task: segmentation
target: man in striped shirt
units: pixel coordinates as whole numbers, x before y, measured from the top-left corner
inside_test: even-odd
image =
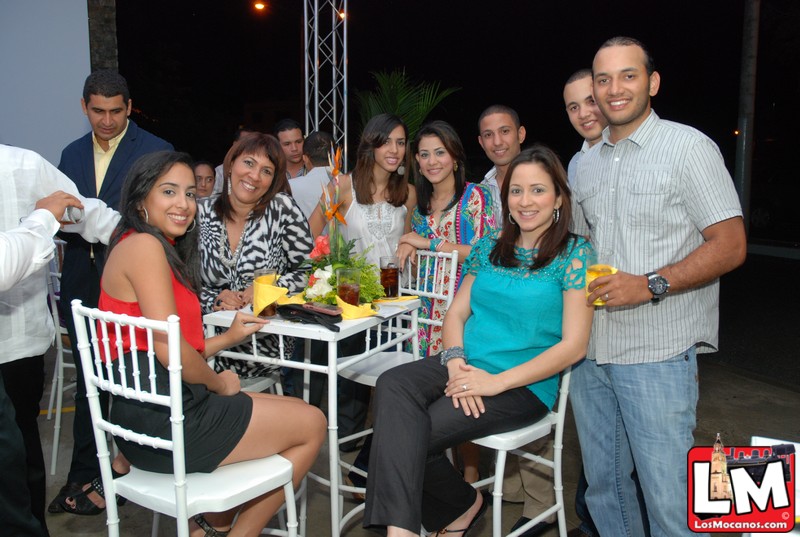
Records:
[[[698,391],[696,353],[717,350],[719,277],[744,262],[746,242],[739,201],[716,144],[694,128],[660,119],[651,108],[650,98],[658,93],[660,78],[645,47],[633,38],[617,37],[604,42],[593,61],[594,98],[609,124],[601,141],[581,157],[573,183],[574,231],[590,237],[600,262],[618,267],[616,274],[599,278],[589,286],[588,304],[601,297],[607,305],[596,309],[587,358],[573,370],[571,395],[589,487],[585,497],[600,535],[629,535],[633,522],[646,514],[652,536],[696,535],[687,529],[687,478],[686,455],[692,445]],[[644,504],[623,501],[633,496],[631,471],[635,467],[642,488]]]

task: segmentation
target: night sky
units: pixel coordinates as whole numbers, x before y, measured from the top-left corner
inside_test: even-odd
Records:
[[[600,43],[615,35],[628,35],[642,40],[650,49],[662,78],[661,90],[652,103],[661,117],[693,125],[718,142],[730,170],[734,167],[744,0],[590,1],[495,0],[491,2],[419,0],[349,0],[349,54],[350,92],[373,88],[372,71],[403,69],[414,79],[463,88],[440,105],[430,117],[451,122],[460,133],[471,160],[470,178],[478,180],[489,166],[477,142],[476,118],[485,106],[501,102],[517,109],[528,132],[528,142],[541,141],[555,148],[566,162],[580,146],[580,140],[567,121],[562,98],[563,81],[575,70],[589,66]],[[282,114],[303,121],[303,2],[299,0],[269,0],[267,14],[255,15],[248,0],[209,1],[199,0],[117,0],[119,66],[130,83],[137,121],[197,157],[220,162],[249,102],[272,102]],[[800,21],[800,11],[795,0],[762,0],[762,13],[756,134],[763,161],[789,160],[788,125],[796,125],[796,102],[800,89],[798,43],[792,32]],[[357,124],[358,111],[351,101],[350,126]],[[360,133],[351,128],[351,152]],[[785,175],[771,169],[762,176]]]

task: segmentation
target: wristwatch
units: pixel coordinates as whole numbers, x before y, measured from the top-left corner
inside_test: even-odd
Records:
[[[652,303],[657,303],[667,292],[670,286],[669,282],[662,276],[655,272],[650,272],[645,275],[648,279],[648,287],[653,296],[651,300]]]

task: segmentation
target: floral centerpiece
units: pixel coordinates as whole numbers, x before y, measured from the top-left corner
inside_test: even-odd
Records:
[[[354,240],[346,241],[341,232],[339,225],[346,225],[346,221],[340,210],[342,203],[339,199],[339,176],[341,168],[341,147],[334,153],[332,148],[329,160],[332,171],[333,193],[324,187],[321,208],[328,222],[328,234],[317,237],[314,247],[306,263],[311,266],[313,271],[303,295],[306,300],[336,305],[337,292],[336,285],[336,270],[340,268],[356,268],[361,270],[359,303],[369,303],[378,298],[386,296],[380,282],[379,270],[375,265],[368,262],[363,254],[353,254]]]

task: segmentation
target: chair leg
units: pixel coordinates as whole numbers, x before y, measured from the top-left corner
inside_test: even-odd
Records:
[[[308,487],[307,476],[301,484],[300,501],[299,530],[299,534],[301,537],[305,537],[307,530],[307,511]]]
[[[492,512],[492,533],[493,537],[502,537],[502,509],[503,483],[507,454],[506,450],[498,450],[496,456],[495,473],[492,494],[493,499]]]
[[[153,511],[153,521],[151,533],[151,537],[158,537],[159,528],[160,524],[160,513],[156,511]]]
[[[297,537],[298,523],[296,503],[293,484],[290,480],[284,487],[285,498],[286,522],[289,537]]]
[[[47,418],[48,422],[52,417],[57,387],[60,368],[59,364],[61,355],[58,344],[56,344],[56,358],[54,366],[51,389],[48,406]],[[59,337],[59,334],[56,334],[56,337]]]
[[[64,373],[63,360],[63,350],[59,339],[57,346],[56,361],[53,383],[53,390],[50,397],[50,408],[52,408],[54,397],[56,405],[52,447],[50,475],[56,475],[56,470],[59,446],[63,403],[63,377]],[[57,333],[55,337],[60,338],[60,333]]]
[[[567,537],[567,532],[565,508],[563,493],[563,479],[562,468],[563,442],[554,442],[554,452],[553,456],[554,468],[554,483],[555,499],[560,508],[557,512],[557,518],[559,529],[559,533],[560,537]]]

